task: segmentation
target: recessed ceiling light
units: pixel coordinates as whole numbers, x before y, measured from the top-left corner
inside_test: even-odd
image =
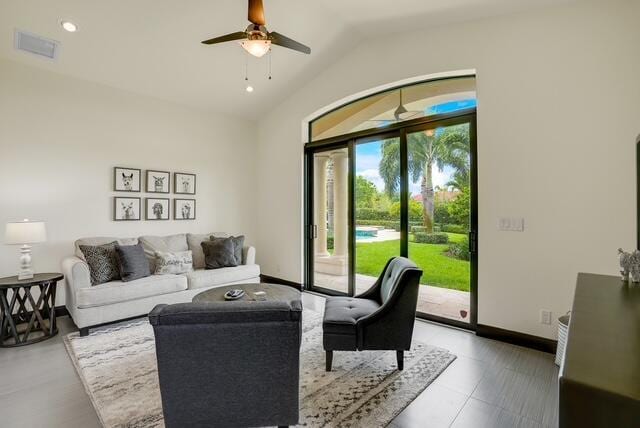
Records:
[[[61,21],[61,25],[63,28],[64,29],[69,32],[76,32],[78,29],[77,25],[72,22],[68,21]]]
[[[250,85],[249,85],[246,87],[246,91],[250,93],[254,91],[254,88]]]

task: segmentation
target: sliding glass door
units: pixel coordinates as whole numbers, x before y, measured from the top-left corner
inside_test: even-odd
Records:
[[[306,185],[306,257],[305,284],[308,289],[326,293],[352,296],[363,292],[373,284],[390,258],[396,256],[410,257],[423,271],[417,308],[418,316],[469,328],[475,328],[476,312],[477,205],[475,155],[475,111],[415,120],[393,126],[388,131],[370,130],[308,144],[305,149]]]
[[[339,145],[331,149],[314,151],[311,156],[312,162],[310,166],[313,175],[312,210],[312,221],[308,231],[309,237],[312,243],[309,249],[312,255],[309,261],[313,264],[311,287],[321,290],[327,291],[332,294],[349,294],[350,287],[349,266],[350,261],[349,240],[349,159],[347,146]]]
[[[471,121],[434,122],[406,130],[409,181],[408,186],[409,210],[409,236],[408,255],[423,271],[419,293],[417,312],[428,316],[464,324],[473,323],[471,307],[472,303],[471,286],[472,280],[471,250],[476,241],[472,218],[472,193],[475,189],[471,181],[472,169]]]
[[[401,236],[400,141],[399,133],[377,135],[355,140],[354,145],[355,167],[354,200],[355,226],[351,231],[355,244],[355,290],[358,295],[369,288],[377,279],[389,258],[401,255]]]

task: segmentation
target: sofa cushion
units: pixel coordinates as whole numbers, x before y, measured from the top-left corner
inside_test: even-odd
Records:
[[[138,243],[135,245],[117,245],[115,249],[117,257],[120,277],[122,281],[127,282],[146,277],[151,275],[148,259],[146,257],[142,245]]]
[[[203,241],[201,244],[205,257],[205,269],[216,269],[226,267],[234,267],[238,265],[235,253],[235,244],[233,238],[213,238],[213,240],[207,241]]]
[[[114,281],[87,288],[81,288],[76,291],[76,297],[77,307],[81,309],[84,308],[95,307],[118,303],[159,295],[182,291],[187,289],[187,279],[181,275],[153,275],[147,277],[128,282]]]
[[[241,265],[234,267],[229,267],[211,270],[203,270],[205,269],[195,270],[186,274],[189,285],[189,289],[194,289],[208,287],[257,278],[260,274],[259,266],[254,264],[255,265]]]
[[[91,283],[93,286],[119,279],[120,279],[119,263],[116,252],[117,242],[113,242],[101,245],[94,246],[88,245],[80,245],[79,247],[85,257],[86,262],[89,267]]]
[[[75,255],[82,260],[87,261],[84,255],[80,249],[80,245],[94,246],[98,246],[110,243],[115,241],[119,245],[134,245],[138,244],[138,238],[126,238],[104,237],[89,237],[87,238],[81,238],[75,241]]]
[[[203,250],[201,246],[201,242],[210,240],[211,234],[197,234],[187,233],[187,242],[189,250],[191,250],[192,254],[193,268],[196,269],[203,269],[205,266],[205,258]]]
[[[323,323],[323,332],[332,334],[349,334],[356,335],[356,322],[361,318],[371,314],[380,308],[379,304],[373,300],[348,297],[329,297],[326,302]]]
[[[175,234],[177,235],[161,236],[141,236],[139,239],[143,246],[148,259],[149,259],[151,271],[155,271],[155,256],[156,251],[169,252],[175,253],[189,250],[186,237],[186,234]]]

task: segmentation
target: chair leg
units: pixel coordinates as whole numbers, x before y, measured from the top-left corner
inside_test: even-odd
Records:
[[[396,351],[397,355],[397,362],[398,370],[402,371],[404,367],[404,351],[402,350],[398,350]]]
[[[328,372],[332,370],[333,351],[331,350],[327,350],[326,353],[326,371]]]
[[[81,337],[84,337],[89,335],[89,328],[87,327],[83,327],[85,328],[80,328],[79,331]]]

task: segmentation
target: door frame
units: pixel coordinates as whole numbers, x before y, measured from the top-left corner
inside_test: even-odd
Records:
[[[401,231],[400,256],[408,257],[408,204],[409,194],[407,134],[428,129],[465,123],[469,123],[471,206],[469,241],[470,245],[470,318],[468,323],[417,311],[416,317],[475,331],[477,325],[478,267],[478,191],[477,168],[477,136],[476,107],[451,113],[435,115],[397,123],[380,128],[375,128],[306,143],[304,149],[304,289],[328,295],[353,296],[355,288],[355,237],[353,231],[355,227],[355,200],[354,189],[355,159],[354,152],[356,144],[366,143],[366,140],[395,137],[400,137],[401,211],[400,219]],[[349,255],[348,292],[344,293],[313,285],[314,217],[313,195],[314,183],[314,153],[339,149],[348,148],[348,221],[349,235],[348,240]],[[311,138],[311,123],[309,123],[308,137]]]

